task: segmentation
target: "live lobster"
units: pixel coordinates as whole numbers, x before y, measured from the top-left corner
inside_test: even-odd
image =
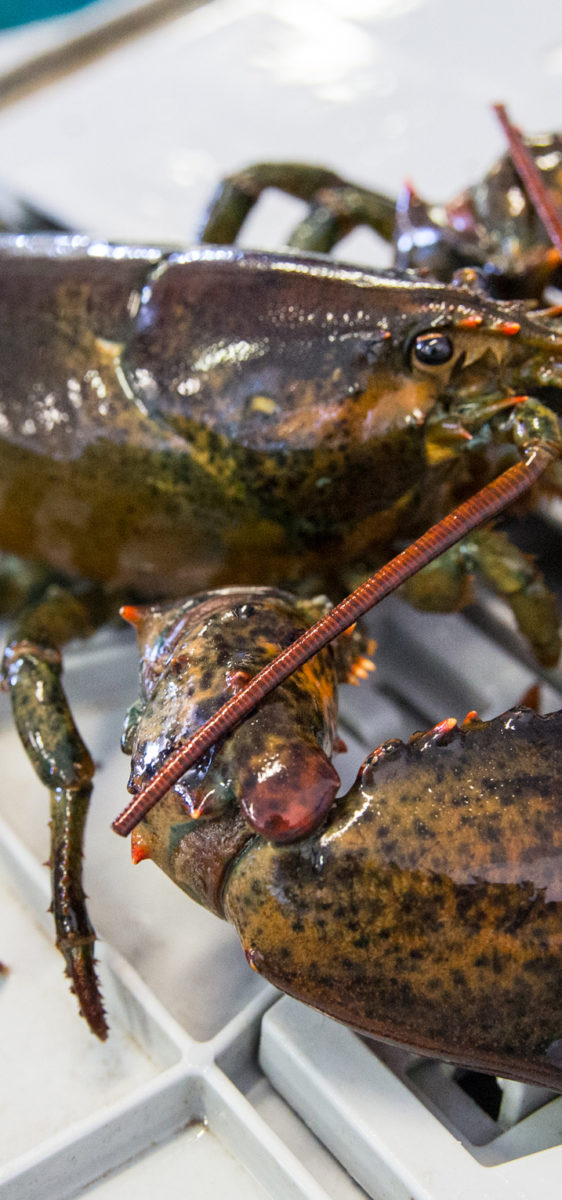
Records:
[[[562,338],[558,307],[532,311],[520,300],[500,301],[485,294],[479,274],[465,269],[446,284],[408,273],[359,271],[320,258],[203,247],[175,255],[139,247],[112,247],[77,236],[3,238],[0,310],[0,543],[3,550],[39,563],[32,602],[19,617],[3,663],[19,733],[42,782],[52,791],[53,891],[57,937],[84,1014],[99,1037],[107,1031],[93,964],[93,936],[79,879],[82,835],[93,776],[92,762],[76,728],[62,689],[60,647],[71,637],[88,633],[125,598],[128,604],[232,584],[327,586],[335,595],[361,574],[537,443],[560,449],[559,417],[541,400],[544,387],[557,394],[561,386]],[[410,584],[412,596],[430,607],[456,607],[467,598],[467,577],[476,570],[510,604],[541,662],[553,663],[560,648],[556,608],[536,568],[497,531],[485,529],[447,556],[445,569]],[[57,573],[57,585],[44,589],[44,566]],[[24,296],[32,340],[18,318]],[[463,747],[479,735],[471,728],[461,735]]]

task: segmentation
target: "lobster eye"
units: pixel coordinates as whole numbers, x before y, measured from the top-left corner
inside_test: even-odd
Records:
[[[445,364],[452,358],[454,351],[453,343],[447,335],[436,332],[430,332],[416,336],[413,346],[413,353],[418,362],[426,366],[439,366]]]

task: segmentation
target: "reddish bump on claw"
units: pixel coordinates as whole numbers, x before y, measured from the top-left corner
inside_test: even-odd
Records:
[[[138,827],[132,832],[131,841],[131,857],[134,865],[136,865],[145,859],[150,858],[150,854],[142,832]]]
[[[462,724],[462,729],[468,726],[476,721],[479,721],[479,716],[476,710],[472,710],[468,712]]]
[[[379,763],[386,758],[390,758],[396,756],[403,748],[404,744],[400,739],[392,738],[386,741],[371,751],[365,760],[360,766],[358,774],[358,782],[365,783],[367,787],[372,784],[374,773]]]
[[[425,732],[419,732],[414,734],[410,739],[411,744],[423,745],[423,747],[437,744],[445,739],[453,730],[457,728],[457,720],[454,718],[446,718]]]
[[[229,691],[235,693],[248,684],[252,676],[248,672],[241,670],[228,671],[226,675],[226,681]]]
[[[120,616],[128,623],[136,627],[142,622],[143,616],[143,610],[135,605],[124,605],[119,609]]]
[[[320,747],[301,742],[295,742],[288,747],[286,755],[269,768],[265,765],[255,776],[253,782],[246,785],[240,801],[240,806],[248,822],[257,833],[276,843],[284,843],[297,840],[310,834],[321,824],[333,803],[340,784],[339,774]]]
[[[434,726],[429,732],[437,737],[435,739],[440,739],[457,727],[457,722],[456,718],[446,718]]]
[[[368,757],[371,763],[377,762],[387,757],[394,755],[401,747],[403,743],[397,738],[391,738],[383,742],[370,753]]]
[[[385,743],[382,743],[371,751],[368,757],[371,764],[378,762],[384,756],[385,752]]]

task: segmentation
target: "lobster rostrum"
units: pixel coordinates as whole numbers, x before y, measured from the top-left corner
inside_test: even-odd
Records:
[[[524,707],[484,723],[472,712],[459,729],[453,719],[412,737],[408,745],[393,738],[369,754],[348,794],[335,798],[339,780],[328,756],[341,747],[336,739],[337,681],[365,671],[364,649],[356,631],[329,646],[271,694],[252,716],[186,774],[133,831],[134,861],[151,857],[189,896],[234,924],[253,968],[288,993],[364,1033],[484,1069],[562,1089],[562,967],[559,950],[562,921],[562,713],[540,717]],[[136,625],[141,655],[141,701],[130,712],[122,744],[132,756],[131,789],[138,790],[190,729],[205,721],[236,688],[324,606],[324,599],[306,603],[272,588],[213,591],[174,606],[127,609],[126,616]]]
[[[560,449],[559,417],[541,401],[543,388],[559,393],[562,368],[562,330],[558,309],[531,310],[524,302],[491,299],[471,269],[445,284],[407,272],[364,271],[312,255],[249,252],[225,246],[169,254],[151,247],[113,247],[81,237],[0,237],[0,548],[57,573],[58,588],[40,588],[18,619],[5,655],[3,673],[20,735],[38,775],[51,791],[53,896],[57,939],[84,1014],[99,1037],[107,1032],[93,964],[93,935],[79,878],[82,838],[94,767],[72,718],[61,683],[61,646],[72,637],[85,635],[114,611],[120,600],[177,599],[204,587],[321,583],[335,594],[347,588],[348,576],[359,577],[534,445]],[[484,529],[447,554],[445,563],[409,584],[413,600],[430,608],[455,608],[467,599],[467,578],[477,571],[509,603],[541,662],[556,662],[560,647],[556,607],[535,567],[497,531]],[[325,819],[335,796],[332,769],[314,758],[319,821]],[[308,781],[309,754],[296,773]],[[19,320],[24,297],[28,321]]]

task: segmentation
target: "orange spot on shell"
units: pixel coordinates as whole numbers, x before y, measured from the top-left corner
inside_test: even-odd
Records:
[[[135,627],[141,624],[144,614],[142,608],[134,605],[124,605],[119,609],[120,616],[127,622]]]
[[[240,670],[231,671],[227,672],[226,681],[229,689],[234,693],[238,692],[249,683],[252,677],[250,673],[240,669]]]
[[[472,723],[479,720],[479,716],[477,710],[472,710],[468,712],[463,722],[463,728]]]
[[[138,827],[132,831],[131,840],[131,856],[134,866],[146,859],[151,857],[148,846],[142,831]]]
[[[498,332],[508,336],[516,335],[521,329],[520,323],[513,321],[505,321],[498,324],[497,328]]]
[[[482,324],[483,318],[481,315],[473,314],[461,319],[456,322],[458,328],[463,328],[470,329],[478,327]]]

